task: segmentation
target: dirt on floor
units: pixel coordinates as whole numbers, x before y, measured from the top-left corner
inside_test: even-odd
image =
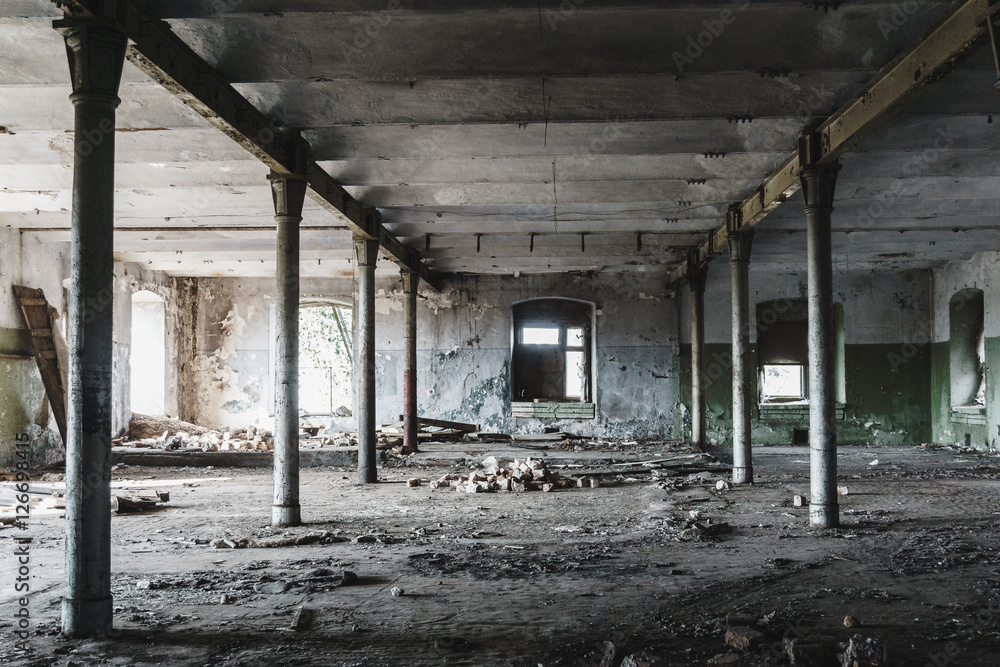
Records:
[[[840,448],[842,528],[823,531],[808,528],[808,507],[794,507],[793,497],[809,495],[807,449],[764,447],[753,450],[757,484],[727,490],[713,473],[606,476],[600,486],[539,492],[471,494],[425,484],[448,473],[469,474],[469,465],[417,466],[398,461],[380,471],[383,483],[359,487],[353,469],[313,468],[301,472],[302,527],[285,530],[270,529],[271,479],[270,470],[118,467],[115,484],[170,492],[170,500],[151,512],[113,516],[114,637],[72,641],[59,636],[64,524],[57,511],[39,512],[24,529],[0,529],[0,662],[33,665],[436,665],[703,665],[720,653],[741,654],[744,665],[790,665],[788,642],[823,647],[807,664],[839,665],[841,645],[857,635],[879,639],[888,647],[890,663],[900,667],[1000,665],[1000,459],[998,455],[933,448]],[[30,658],[14,652],[16,622],[14,537],[31,536]],[[726,646],[727,616],[731,625],[753,628],[744,651]],[[404,481],[420,477],[425,483],[411,488]]]

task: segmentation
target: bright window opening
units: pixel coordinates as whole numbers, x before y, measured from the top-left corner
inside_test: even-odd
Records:
[[[556,327],[524,327],[522,330],[522,343],[529,345],[559,345],[559,339],[560,329]]]
[[[581,399],[583,394],[585,371],[585,357],[583,351],[566,351],[566,362],[565,397],[568,399]]]
[[[765,365],[763,369],[763,380],[762,393],[765,400],[772,399],[803,400],[805,396],[804,365]]]
[[[132,412],[149,415],[164,415],[166,386],[165,302],[162,298],[150,291],[143,290],[132,295],[131,313],[130,382],[130,403]]]
[[[331,305],[317,305],[303,304],[299,312],[299,406],[301,411],[313,415],[335,415],[344,413],[352,408],[352,371],[350,334],[352,323],[352,309]]]

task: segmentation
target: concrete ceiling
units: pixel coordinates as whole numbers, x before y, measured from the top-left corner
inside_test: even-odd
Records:
[[[256,106],[285,126],[301,128],[320,164],[364,204],[380,208],[385,226],[441,273],[521,273],[605,270],[667,272],[722,221],[726,205],[741,200],[792,152],[799,129],[832,113],[949,8],[946,2],[923,2],[908,16],[897,2],[681,2],[570,0],[419,3],[354,0],[336,5],[312,0],[285,2],[205,2],[155,0],[147,3],[177,34]],[[835,219],[835,260],[840,268],[919,268],[1000,246],[994,207],[1000,187],[1000,101],[992,59],[985,47],[843,158]],[[128,63],[118,112],[117,257],[176,275],[273,275],[274,238],[266,167]],[[44,0],[20,0],[0,6],[0,221],[51,242],[68,241],[73,123],[64,46],[50,21],[60,13]],[[806,247],[800,195],[758,224],[753,260],[776,270],[801,271]],[[308,199],[302,255],[305,275],[350,275],[350,232]],[[720,33],[679,71],[676,57],[709,26]]]

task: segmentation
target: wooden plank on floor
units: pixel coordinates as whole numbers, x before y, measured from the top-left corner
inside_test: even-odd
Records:
[[[50,406],[64,444],[67,438],[66,411],[66,396],[59,367],[55,345],[52,335],[52,321],[49,305],[42,290],[15,285],[13,287],[17,301],[29,333],[35,360],[39,370]]]

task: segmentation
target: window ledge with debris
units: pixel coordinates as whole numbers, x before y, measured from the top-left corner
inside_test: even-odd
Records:
[[[969,406],[952,406],[950,422],[955,423],[974,425],[986,425],[985,405],[971,405]]]
[[[548,401],[544,402],[511,402],[512,417],[517,418],[558,419],[596,419],[596,411],[594,403],[581,402],[577,401],[563,402]]]

